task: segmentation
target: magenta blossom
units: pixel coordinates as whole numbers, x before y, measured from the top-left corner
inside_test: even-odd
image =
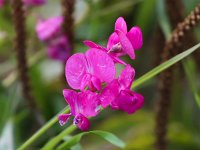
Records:
[[[110,105],[112,109],[118,109],[127,112],[128,114],[132,114],[133,113],[137,110],[141,108],[144,102],[144,99],[142,95],[134,92],[130,90],[133,81],[134,79],[135,72],[133,68],[129,65],[127,65],[124,70],[120,74],[118,79],[115,79],[109,84],[105,87],[100,95],[100,97],[101,103],[103,108],[105,108],[109,105]]]
[[[4,0],[0,0],[0,9],[4,4]]]
[[[94,48],[90,48],[85,54],[79,53],[75,54],[70,57],[67,61],[65,71],[66,78],[68,83],[73,89],[77,89],[84,90],[87,86],[93,91],[98,90],[98,92],[101,88],[101,83],[103,82],[108,83],[112,81],[114,79],[116,71],[114,63],[112,59],[104,52],[98,50]]]
[[[64,36],[60,36],[62,37],[59,37],[55,39],[51,40],[47,46],[48,52],[48,56],[53,59],[58,60],[62,62],[64,62],[69,58],[71,49],[68,39]]]
[[[115,32],[110,35],[107,45],[107,48],[105,48],[91,41],[86,40],[84,43],[87,46],[93,48],[97,48],[107,52],[113,59],[116,63],[126,64],[117,57],[119,57],[127,54],[132,58],[130,59],[135,59],[135,50],[141,49],[143,42],[141,29],[138,27],[132,27],[130,31],[128,33],[127,30],[127,26],[125,20],[121,17],[120,17],[116,20],[115,27]]]
[[[87,46],[91,48],[95,48],[99,50],[101,50],[105,52],[112,58],[115,63],[119,63],[125,65],[126,65],[126,63],[118,58],[119,57],[119,53],[110,53],[109,50],[91,41],[87,40],[86,39],[83,43]]]
[[[46,0],[22,0],[24,3],[25,4],[28,6],[37,6],[42,5],[46,3]]]
[[[97,93],[92,92],[88,90],[83,92],[76,92],[72,90],[64,89],[63,92],[64,97],[70,108],[71,113],[67,114],[62,114],[58,116],[59,121],[61,126],[63,126],[68,120],[70,116],[74,116],[73,123],[82,130],[88,130],[90,126],[90,123],[87,117],[93,117],[97,115],[99,113],[100,109],[100,101],[98,100]]]
[[[36,30],[38,37],[41,41],[47,41],[60,35],[61,33],[61,26],[63,22],[63,17],[59,16],[57,17],[52,17],[46,20],[39,20],[36,26]]]

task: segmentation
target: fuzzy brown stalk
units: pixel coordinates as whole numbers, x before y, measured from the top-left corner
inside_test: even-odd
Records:
[[[73,14],[75,2],[75,0],[62,0],[63,14],[64,19],[63,26],[63,31],[66,36],[67,37],[68,37],[72,50],[73,48],[74,33],[73,31],[74,23]]]
[[[177,25],[177,24],[183,20],[184,18],[184,8],[183,1],[181,0],[166,0],[166,6],[167,6],[166,8],[169,16],[170,22],[171,23],[173,30]],[[187,35],[187,40],[185,40],[185,43],[183,48],[187,48],[192,46],[196,43],[197,39],[196,38],[192,32],[188,32]],[[198,51],[196,51],[193,56],[194,56],[196,63],[197,61],[198,66],[200,66],[200,52]]]
[[[14,27],[16,34],[14,46],[15,52],[16,50],[17,59],[17,63],[18,71],[22,86],[22,91],[24,96],[28,103],[29,108],[36,117],[37,120],[41,125],[42,121],[40,114],[39,116],[38,110],[36,106],[36,104],[32,94],[31,91],[30,79],[28,75],[28,67],[26,57],[26,33],[25,29],[26,29],[25,25],[25,21],[26,21],[24,13],[22,0],[13,0],[11,4],[12,6],[12,12]]]
[[[155,126],[156,132],[156,149],[159,150],[166,150],[167,148],[166,140],[167,126],[168,119],[169,115],[169,111],[171,98],[171,89],[173,81],[173,68],[170,68],[160,74],[158,84],[158,93],[159,93],[157,101],[156,110],[156,128]],[[163,51],[162,58],[162,62],[163,62],[169,59],[173,56],[179,53],[181,48],[180,48],[185,39],[186,40],[187,40],[189,31],[191,31],[197,24],[200,20],[200,5],[198,5],[190,14],[189,16],[185,18],[183,22],[179,23],[175,30],[174,30],[170,39],[166,44],[166,45]]]
[[[62,6],[64,21],[62,27],[64,33],[67,38],[68,38],[71,49],[71,55],[73,54],[74,44],[73,45],[74,39],[74,21],[73,14],[74,10],[75,0],[62,0]],[[65,84],[66,79],[65,78],[65,64],[64,62],[64,67],[62,68],[64,68],[62,77]]]

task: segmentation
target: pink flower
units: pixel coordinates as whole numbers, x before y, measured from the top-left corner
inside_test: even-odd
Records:
[[[61,33],[61,26],[63,22],[63,17],[59,16],[57,17],[52,17],[46,20],[39,20],[36,26],[36,30],[38,37],[41,41],[47,41],[60,35]]]
[[[130,90],[133,81],[134,79],[135,72],[133,68],[129,65],[127,65],[124,70],[120,74],[118,79],[115,79],[109,84],[105,87],[100,95],[100,97],[101,103],[103,108],[105,108],[109,105],[110,105],[112,109],[118,109],[127,112],[128,114],[132,114],[133,113],[137,110],[141,108],[144,102],[144,99],[142,95],[134,92]]]
[[[68,120],[70,116],[74,116],[73,123],[82,130],[88,130],[90,126],[90,125],[89,121],[87,117],[93,117],[97,115],[99,113],[100,109],[100,102],[97,96],[97,93],[94,93],[88,90],[83,92],[76,92],[72,90],[64,89],[63,92],[64,97],[70,108],[71,113],[69,114],[62,114],[58,116],[59,121],[61,126],[63,126]]]
[[[138,27],[132,27],[130,31],[128,33],[127,30],[127,26],[125,20],[121,17],[120,17],[116,20],[115,27],[115,32],[110,35],[107,45],[107,48],[105,48],[99,45],[87,40],[85,41],[84,42],[85,45],[92,48],[96,48],[107,52],[113,59],[116,63],[117,63],[126,64],[117,57],[119,57],[127,54],[132,58],[130,59],[135,59],[135,50],[141,49],[143,42],[141,29]]]
[[[4,4],[4,0],[0,0],[0,9]]]
[[[101,83],[103,82],[108,83],[112,81],[114,79],[116,71],[114,63],[112,59],[104,52],[98,50],[94,48],[90,48],[85,54],[79,53],[75,54],[70,57],[67,61],[65,71],[66,78],[68,83],[73,89],[77,89],[84,90],[87,85],[92,91],[99,90],[101,89]]]
[[[47,46],[48,52],[48,56],[53,59],[58,60],[62,62],[64,62],[69,58],[71,49],[69,42],[67,38],[64,37],[66,36],[62,36],[51,40],[48,44]]]
[[[37,6],[42,5],[46,3],[46,0],[23,0],[24,3],[29,6]]]
[[[126,63],[118,58],[119,56],[120,54],[121,56],[121,52],[117,53],[118,52],[113,53],[109,52],[109,50],[91,41],[87,40],[86,39],[83,43],[87,46],[91,48],[95,48],[99,50],[101,50],[105,52],[112,58],[115,63],[119,63],[125,65],[126,65]]]

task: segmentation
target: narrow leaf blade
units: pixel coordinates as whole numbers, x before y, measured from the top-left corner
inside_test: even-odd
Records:
[[[116,136],[113,134],[109,132],[96,130],[97,131],[91,131],[89,132],[97,135],[101,137],[114,145],[120,147],[120,148],[124,148],[125,147],[125,143]]]
[[[119,148],[123,148],[125,147],[125,143],[122,141],[117,137],[113,134],[109,132],[97,130],[95,131],[84,132],[74,136],[70,139],[62,144],[56,149],[59,150],[66,150],[75,145],[79,142],[80,142],[81,139],[83,135],[90,134],[91,134],[91,133],[99,136],[109,142],[116,146],[121,147]]]

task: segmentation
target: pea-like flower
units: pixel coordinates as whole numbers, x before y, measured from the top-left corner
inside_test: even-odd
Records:
[[[0,9],[4,4],[4,0],[0,0]]]
[[[63,22],[63,17],[61,16],[56,16],[58,17],[53,17],[46,20],[39,20],[36,26],[36,30],[38,38],[46,44],[48,56],[53,59],[63,62],[64,62],[69,58],[71,49],[71,46],[67,37],[63,35],[62,31],[61,26]]]
[[[119,59],[119,57],[127,54],[129,55],[131,59],[135,59],[135,50],[137,50],[141,48],[143,43],[142,32],[140,28],[136,26],[131,28],[131,29],[128,33],[127,30],[127,26],[125,20],[121,17],[120,17],[116,20],[115,25],[115,32],[110,35],[106,48],[94,43],[94,42],[88,40],[84,41],[84,44],[89,47],[94,48],[96,48],[107,52],[113,59],[116,63],[126,64],[126,63]]]
[[[67,62],[65,61],[69,58],[71,49],[68,39],[64,36],[62,36],[57,38],[50,40],[52,41],[48,43],[47,46],[47,50],[48,50],[47,52],[49,57],[55,60],[61,61],[63,62]]]
[[[109,57],[107,53],[98,50],[94,48],[90,48],[85,54],[81,53],[78,53],[71,56],[67,61],[65,71],[66,78],[69,85],[71,87],[78,90],[79,89],[83,91],[86,87],[90,87],[88,88],[93,91],[98,90],[98,92],[101,88],[101,84],[104,83],[108,83],[112,81],[114,79],[116,72],[115,66],[113,60]]]
[[[142,95],[134,92],[130,90],[133,80],[134,80],[135,72],[133,68],[129,65],[127,65],[124,70],[120,74],[118,79],[115,79],[109,84],[105,87],[99,97],[100,97],[101,103],[103,108],[105,108],[110,105],[112,109],[118,109],[127,112],[128,114],[132,114],[133,113],[137,110],[141,108],[144,102],[144,99]]]
[[[36,32],[38,37],[41,41],[45,41],[46,42],[57,37],[61,35],[61,26],[63,22],[63,17],[61,16],[55,16],[57,17],[52,17],[46,20],[40,19],[39,19],[37,24],[36,27]]]
[[[101,107],[105,108],[109,106],[113,109],[117,110],[121,110],[128,113],[128,114],[132,114],[142,107],[144,102],[144,98],[142,95],[131,90],[131,86],[133,82],[135,74],[135,70],[131,66],[120,59],[121,56],[128,55],[133,59],[135,59],[135,50],[141,49],[142,43],[142,33],[139,27],[133,27],[128,33],[126,23],[122,17],[117,19],[115,25],[115,32],[111,34],[109,38],[108,43],[106,48],[95,43],[91,41],[84,41],[84,44],[90,48],[84,53],[77,53],[73,55],[67,60],[65,68],[65,74],[68,85],[72,88],[76,90],[81,90],[81,92],[76,92],[72,90],[64,90],[63,93],[64,97],[70,108],[71,112],[72,113],[59,115],[58,117],[60,125],[64,125],[68,120],[70,116],[74,116],[73,123],[82,130],[88,130],[90,125],[88,118],[96,116],[99,112]],[[120,74],[118,78],[115,78],[116,70],[115,63],[119,63],[125,65],[125,67]]]
[[[97,93],[92,92],[88,90],[83,92],[76,92],[72,90],[64,89],[63,92],[64,97],[70,108],[71,113],[67,114],[62,114],[58,116],[59,122],[62,127],[66,122],[67,122],[70,117],[70,116],[74,116],[73,123],[82,130],[88,130],[90,126],[90,121],[89,123],[88,117],[93,117],[97,115],[99,113],[100,109],[100,102],[98,98]]]

